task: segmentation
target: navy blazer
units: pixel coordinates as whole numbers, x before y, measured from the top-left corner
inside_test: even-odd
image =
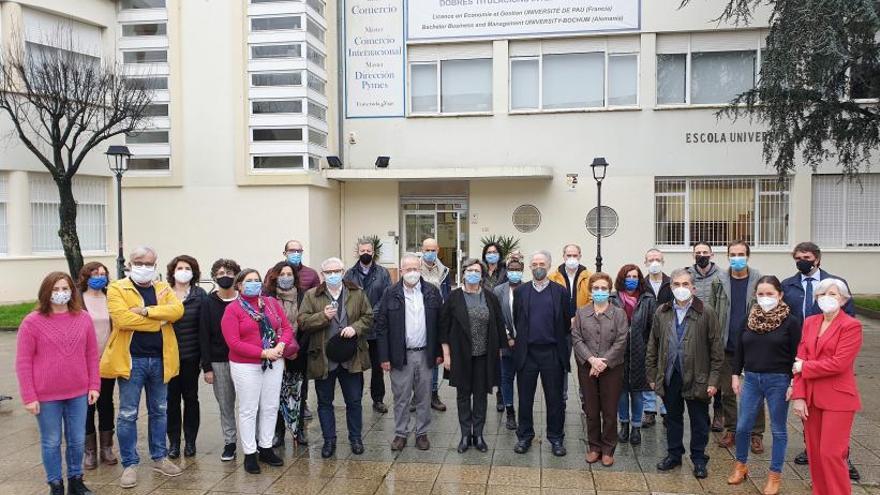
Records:
[[[554,308],[553,329],[557,343],[559,363],[566,372],[570,371],[571,339],[571,320],[573,315],[570,314],[569,305],[570,295],[568,289],[557,283],[551,281],[545,291],[551,291],[551,299],[556,301]],[[514,349],[514,362],[516,370],[521,370],[525,364],[528,352],[528,342],[530,333],[529,322],[529,316],[530,298],[534,290],[532,282],[523,284],[514,290],[513,316],[517,334]]]
[[[406,363],[406,304],[402,280],[386,289],[373,315],[379,363],[390,362],[393,369],[401,369]],[[435,366],[437,357],[441,356],[438,335],[438,324],[442,300],[439,289],[421,279],[421,291],[423,296],[426,331],[426,357],[429,367]]]
[[[783,297],[784,302],[791,308],[793,314],[797,315],[803,322],[807,317],[822,313],[815,300],[807,309],[807,314],[803,315],[803,307],[805,292],[801,280],[801,273],[798,273],[782,281]],[[838,277],[820,269],[818,272],[818,281],[824,280],[828,278],[836,278],[842,281],[849,287],[845,279]],[[854,304],[851,297],[842,309],[851,316],[855,316]]]

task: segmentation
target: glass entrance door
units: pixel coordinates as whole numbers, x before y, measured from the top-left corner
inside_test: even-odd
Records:
[[[404,238],[401,246],[404,252],[417,252],[421,250],[422,241],[429,237],[437,239],[439,247],[438,257],[442,263],[450,269],[450,279],[454,286],[459,284],[460,263],[463,255],[466,251],[466,202],[462,199],[454,200],[447,198],[404,198],[402,202],[402,218]]]

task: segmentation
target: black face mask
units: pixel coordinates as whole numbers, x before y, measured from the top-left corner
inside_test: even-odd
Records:
[[[216,279],[217,284],[223,289],[228,289],[232,287],[235,278],[228,276],[223,276]]]
[[[796,260],[796,266],[799,272],[807,276],[814,268],[814,262],[807,260]]]
[[[696,264],[701,268],[706,268],[710,263],[710,256],[698,255],[695,258]]]
[[[373,260],[373,255],[368,253],[364,253],[359,256],[359,259],[360,263],[366,266],[371,264]]]

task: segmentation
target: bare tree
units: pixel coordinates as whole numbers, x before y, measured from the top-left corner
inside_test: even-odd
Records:
[[[103,142],[115,136],[143,129],[146,125],[146,107],[152,102],[152,89],[126,81],[119,64],[102,62],[99,58],[78,53],[79,42],[70,30],[60,30],[49,37],[51,42],[38,44],[25,43],[16,32],[12,45],[0,62],[0,109],[8,116],[12,126],[11,134],[29,150],[47,169],[58,188],[60,199],[59,213],[60,227],[58,232],[71,275],[76,276],[83,264],[79,238],[76,225],[77,203],[73,193],[73,180],[86,156]]]

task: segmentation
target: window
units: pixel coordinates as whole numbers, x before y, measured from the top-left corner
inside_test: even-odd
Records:
[[[321,0],[306,0],[307,5],[309,6],[322,17],[324,16],[325,7],[325,3]]]
[[[548,55],[543,56],[542,78],[543,76],[542,101],[544,109],[598,107],[604,106],[604,53]]]
[[[303,141],[303,128],[272,128],[270,129],[252,129],[252,137],[254,142],[263,141]]]
[[[168,90],[168,77],[125,77],[125,83],[128,87],[146,90]]]
[[[307,44],[307,60],[323,69],[325,66],[325,55],[309,44]]]
[[[302,100],[297,99],[295,100],[274,100],[252,101],[252,114],[281,114],[302,113],[303,105]]]
[[[520,109],[535,109],[540,107],[539,101],[540,85],[539,79],[540,63],[539,58],[534,58],[511,59],[511,109],[515,110]]]
[[[167,34],[167,27],[166,23],[149,23],[145,24],[126,24],[122,25],[122,33],[123,37],[148,36],[162,36]]]
[[[437,62],[411,64],[411,113],[417,113],[443,113],[488,112],[492,110],[492,59],[463,59],[461,60],[444,60]],[[438,76],[438,65],[440,69]]]
[[[633,54],[625,55],[615,55],[608,56],[608,106],[615,106],[636,105],[638,92],[638,56]]]
[[[319,170],[320,166],[320,162],[321,158],[317,156],[313,155],[309,155],[308,160],[308,166],[310,170]]]
[[[141,50],[139,51],[133,51],[123,52],[123,62],[126,64],[138,64],[161,63],[167,63],[167,50]]]
[[[169,105],[165,103],[160,104],[150,104],[146,106],[144,111],[144,115],[148,117],[167,117],[169,114]]]
[[[733,240],[742,239],[753,246],[764,247],[779,247],[788,245],[789,232],[789,179],[780,180],[776,176],[752,178],[655,178],[655,241],[658,245],[678,247],[690,247],[694,242],[705,241],[714,246],[725,246]]]
[[[107,196],[106,179],[81,177],[76,176],[73,183],[73,193],[78,205],[76,224],[81,246],[84,251],[106,251],[106,206]],[[60,202],[57,187],[53,180],[45,174],[32,174],[29,178],[32,233],[32,251],[36,253],[45,252],[58,252],[63,249],[58,233],[60,223],[59,216],[59,208]]]
[[[79,65],[80,63],[92,65],[92,69],[97,69],[101,62],[101,58],[83,53],[61,49],[55,47],[27,41],[26,44],[27,54],[29,58],[28,62],[33,67],[56,64],[60,62],[66,64],[70,63]]]
[[[302,16],[276,16],[274,17],[261,17],[251,18],[251,31],[265,31],[288,30],[298,30],[302,28]]]
[[[325,91],[326,82],[322,79],[309,71],[308,76],[308,88],[319,93],[319,94],[324,95],[326,94]]]
[[[7,212],[8,192],[8,180],[6,175],[0,173],[0,255],[8,254],[8,227],[6,210]]]
[[[251,45],[251,59],[257,59],[292,58],[302,58],[302,45],[298,43],[291,43],[289,44],[255,45]]]
[[[308,115],[322,121],[326,122],[326,116],[327,108],[315,102],[310,100],[308,104]]]
[[[698,52],[691,53],[688,60],[688,54],[657,54],[657,104],[727,104],[740,94],[753,88],[756,82],[758,66],[758,54],[757,50]],[[690,91],[688,95],[688,81]]]
[[[154,131],[144,131],[131,133],[126,136],[126,144],[167,144],[169,141],[169,133],[167,130],[161,131]]]
[[[673,104],[686,102],[686,80],[687,54],[657,54],[657,104]]]
[[[541,225],[541,214],[536,206],[529,204],[525,204],[517,207],[514,211],[512,217],[513,225],[519,232],[526,233],[534,232]]]
[[[170,159],[166,157],[132,157],[129,161],[129,170],[142,171],[153,171],[157,170],[164,171],[170,169]]]
[[[258,169],[303,169],[303,156],[299,155],[270,155],[268,156],[253,156],[253,168]]]
[[[264,73],[251,73],[251,82],[252,86],[257,87],[288,86],[298,86],[302,85],[302,72],[266,72]]]
[[[812,239],[822,247],[880,247],[880,173],[866,173],[859,176],[859,181],[850,180],[840,175],[814,175],[812,181]]]
[[[850,95],[852,99],[875,99],[880,98],[880,63],[858,63],[853,65],[850,70],[851,81],[850,82]]]
[[[325,38],[325,30],[316,22],[309,18],[307,18],[307,22],[306,24],[307,28],[307,32],[322,42],[324,42]]]
[[[327,146],[327,134],[313,129],[309,129],[309,143],[326,148]]]
[[[439,108],[438,104],[439,96],[437,74],[437,63],[424,64],[420,63],[416,64],[415,63],[410,66],[411,78],[411,113],[436,113]]]
[[[166,7],[166,0],[121,0],[120,4],[122,10],[137,9],[157,9]]]

